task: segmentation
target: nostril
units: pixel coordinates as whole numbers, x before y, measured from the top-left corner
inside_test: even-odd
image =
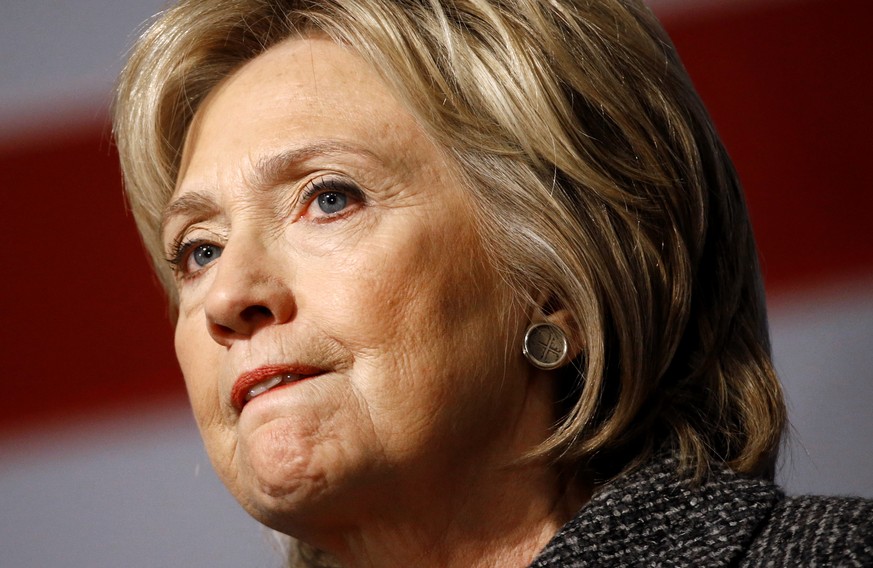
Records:
[[[273,319],[274,315],[270,309],[262,305],[251,305],[242,310],[240,317],[245,323],[256,323],[260,321]]]
[[[215,319],[210,320],[210,333],[218,342],[222,344],[231,339],[252,334],[255,330],[263,325],[268,325],[275,320],[275,316],[271,310],[265,306],[261,305],[250,305],[238,312],[235,317],[218,321]]]

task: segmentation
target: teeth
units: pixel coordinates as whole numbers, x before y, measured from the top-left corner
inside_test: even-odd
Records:
[[[302,376],[290,373],[286,373],[283,375],[277,375],[271,379],[259,383],[252,387],[246,395],[246,402],[247,402],[259,395],[263,394],[272,388],[283,384],[292,383],[297,380]]]
[[[256,397],[279,385],[280,384],[292,382],[298,378],[296,375],[290,374],[284,374],[271,378],[256,385],[248,391],[245,400],[247,402]]]
[[[257,396],[282,383],[284,379],[280,376],[278,376],[258,384],[249,390],[246,396],[246,402]]]

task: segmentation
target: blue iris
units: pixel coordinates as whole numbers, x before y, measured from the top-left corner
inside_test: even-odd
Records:
[[[334,214],[340,212],[347,206],[348,198],[345,194],[338,192],[326,192],[321,194],[317,198],[317,203],[322,212],[326,214]]]

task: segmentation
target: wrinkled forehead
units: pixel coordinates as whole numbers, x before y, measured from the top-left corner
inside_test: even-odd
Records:
[[[250,60],[225,78],[209,92],[195,114],[186,134],[177,180],[177,189],[199,157],[208,156],[220,149],[215,142],[232,138],[238,146],[247,148],[253,158],[261,154],[263,148],[275,146],[279,141],[315,135],[332,139],[355,138],[373,140],[406,132],[412,138],[421,132],[413,117],[406,111],[375,70],[353,52],[321,37],[287,39]]]

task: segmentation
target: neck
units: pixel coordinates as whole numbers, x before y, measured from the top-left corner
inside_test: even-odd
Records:
[[[538,553],[587,500],[587,491],[561,487],[554,471],[542,466],[528,465],[501,469],[488,475],[481,471],[467,472],[465,484],[451,483],[446,485],[465,489],[445,494],[442,487],[422,487],[412,492],[397,490],[394,495],[416,495],[413,499],[386,498],[391,507],[381,507],[367,518],[367,522],[334,533],[324,547],[349,568],[366,567],[390,568],[395,566],[440,567],[527,567]]]

